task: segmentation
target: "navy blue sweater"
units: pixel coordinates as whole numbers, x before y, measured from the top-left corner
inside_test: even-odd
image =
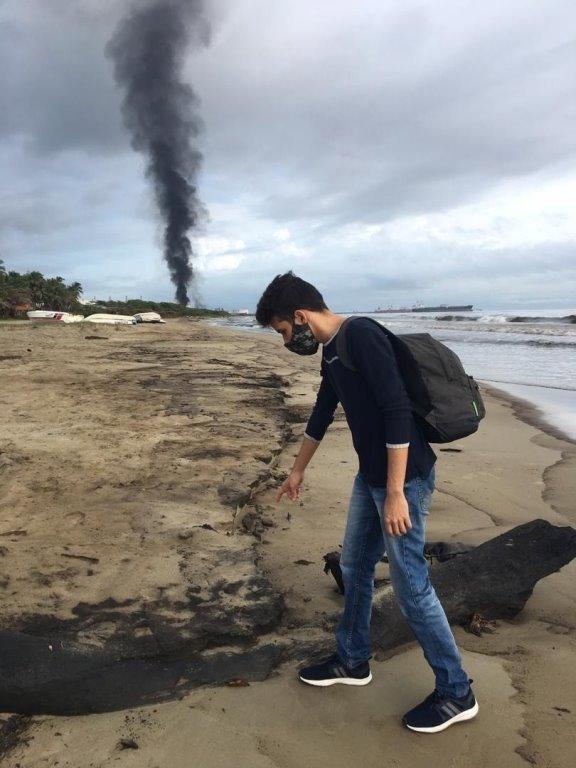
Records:
[[[305,436],[317,442],[321,441],[328,427],[332,422],[335,409],[341,402],[352,436],[353,445],[359,460],[359,472],[370,485],[382,487],[387,486],[387,448],[391,446],[408,446],[408,459],[405,480],[428,475],[436,460],[436,455],[423,435],[412,414],[409,400],[390,341],[368,318],[358,317],[348,321],[346,336],[349,354],[356,371],[352,371],[341,363],[336,352],[336,334],[323,345],[321,367],[321,382],[314,407],[305,430]]]

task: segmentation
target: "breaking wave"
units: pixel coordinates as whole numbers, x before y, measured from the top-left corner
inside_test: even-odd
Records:
[[[441,315],[434,318],[437,321],[445,321],[449,322],[462,321],[477,321],[481,323],[493,323],[497,324],[510,323],[529,323],[552,324],[576,324],[576,314],[573,314],[561,317],[545,316],[511,316],[499,314],[489,314],[487,315],[468,316],[466,315]]]

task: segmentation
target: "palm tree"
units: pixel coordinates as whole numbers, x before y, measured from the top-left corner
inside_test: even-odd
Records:
[[[33,271],[26,274],[29,289],[32,302],[35,308],[39,308],[43,306],[44,298],[45,277],[38,271]]]
[[[82,284],[78,282],[74,282],[67,287],[72,302],[77,303],[80,297],[83,292]]]

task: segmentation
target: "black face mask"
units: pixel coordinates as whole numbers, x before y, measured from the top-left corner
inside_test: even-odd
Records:
[[[290,341],[284,345],[289,350],[301,355],[310,355],[316,353],[320,344],[315,338],[308,324],[297,325],[292,322],[292,336]]]

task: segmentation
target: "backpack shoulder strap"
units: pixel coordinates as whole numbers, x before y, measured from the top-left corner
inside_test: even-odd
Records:
[[[376,319],[365,316],[353,316],[345,319],[341,325],[336,337],[336,351],[339,359],[343,365],[351,370],[356,370],[356,369],[352,362],[349,352],[346,333],[349,322],[358,317],[363,317],[374,323],[379,329],[385,333],[389,333]]]
[[[351,370],[355,370],[348,352],[348,347],[346,333],[349,322],[354,318],[349,317],[344,320],[339,329],[336,336],[336,352],[339,359],[342,364]]]

